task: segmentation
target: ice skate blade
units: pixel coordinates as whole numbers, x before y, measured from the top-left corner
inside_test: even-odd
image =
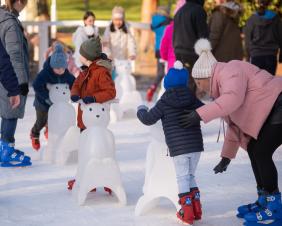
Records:
[[[282,220],[265,220],[267,221],[251,222],[244,222],[244,226],[282,226]]]
[[[16,163],[18,164],[14,163],[13,165],[13,162],[2,162],[1,165],[1,167],[6,168],[15,168],[17,167],[22,168],[27,167],[32,165],[32,162],[26,163]]]

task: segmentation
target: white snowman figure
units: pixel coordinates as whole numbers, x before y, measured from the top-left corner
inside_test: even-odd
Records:
[[[143,187],[143,191],[144,195],[139,199],[135,208],[135,215],[139,216],[147,212],[158,205],[160,198],[166,198],[170,200],[174,205],[177,210],[179,210],[180,206],[178,203],[178,189],[175,170],[172,158],[168,156],[168,148],[165,142],[164,132],[162,128],[161,121],[158,121],[156,124],[150,127],[151,135],[152,139],[148,147],[147,151],[145,173],[145,182]]]
[[[70,102],[70,90],[68,84],[54,84],[52,85],[48,84],[47,87],[49,90],[49,97],[52,103],[53,103],[48,112],[48,141],[47,148],[43,155],[43,160],[55,163],[57,154],[56,153],[60,145],[60,143],[65,134],[70,127],[75,126],[76,120],[76,115],[75,110],[73,106]]]
[[[111,114],[111,118],[113,122],[120,120],[126,112],[130,111],[134,111],[136,114],[136,109],[141,103],[142,105],[142,98],[140,94],[136,89],[136,83],[135,79],[132,75],[132,70],[131,61],[127,60],[115,60],[114,64],[116,69],[117,77],[115,81],[115,84],[117,93],[117,97],[119,100],[119,104],[113,105],[112,106]]]
[[[88,194],[93,188],[104,187],[110,188],[116,195],[122,205],[126,205],[127,199],[122,183],[120,170],[115,157],[115,141],[113,133],[107,128],[110,121],[110,103],[99,104],[99,102],[87,105],[81,105],[83,113],[82,118],[83,122],[87,129],[81,134],[79,143],[78,166],[76,177],[76,181],[74,184],[73,193],[79,205],[83,205],[84,204]]]

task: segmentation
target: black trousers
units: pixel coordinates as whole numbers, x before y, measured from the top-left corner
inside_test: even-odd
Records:
[[[36,121],[31,131],[32,135],[35,137],[39,137],[40,135],[40,131],[47,125],[48,117],[48,112],[40,111],[41,110],[36,110]]]
[[[271,74],[274,75],[276,74],[277,64],[277,56],[275,55],[272,55],[268,56],[259,56],[251,57],[251,63],[257,66],[262,69],[266,70],[267,71]]]
[[[156,51],[155,54],[157,61],[157,76],[154,82],[154,84],[158,87],[165,75],[165,64],[161,62],[160,61],[161,57],[160,55],[160,51]]]
[[[277,170],[275,164],[273,160],[273,155],[278,147],[282,144],[282,123],[281,119],[282,113],[281,109],[282,107],[282,97],[280,94],[280,103],[276,103],[270,115],[263,126],[260,132],[257,140],[253,139],[249,142],[248,147],[248,153],[251,163],[254,174],[258,187],[265,190],[270,193],[279,190],[278,185],[278,175]]]

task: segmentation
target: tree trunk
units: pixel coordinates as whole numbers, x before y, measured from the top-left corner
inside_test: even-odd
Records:
[[[157,5],[158,0],[144,0],[142,1],[141,22],[144,23],[151,23],[151,18],[152,14],[156,11]],[[143,30],[141,34],[141,39],[142,41],[140,47],[142,51],[146,51],[148,48],[150,41],[151,33],[152,35],[151,31],[145,30]]]

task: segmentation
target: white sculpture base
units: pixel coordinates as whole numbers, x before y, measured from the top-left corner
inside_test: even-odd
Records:
[[[151,209],[157,206],[160,198],[166,198],[170,200],[174,205],[177,211],[180,207],[178,201],[178,189],[175,170],[172,158],[167,155],[167,146],[164,141],[164,137],[160,121],[157,124],[151,127],[152,140],[147,150],[145,182],[143,189],[144,195],[139,199],[135,209],[135,215],[138,216],[144,214]]]
[[[73,195],[80,206],[86,202],[87,195],[93,188],[106,187],[112,190],[122,205],[126,205],[127,201],[125,192],[122,183],[120,170],[115,157],[115,141],[113,133],[107,128],[110,120],[110,103],[101,104],[96,103],[82,106],[83,114],[82,119],[87,128],[80,136],[79,145],[77,173],[75,178],[76,180],[73,190]]]

